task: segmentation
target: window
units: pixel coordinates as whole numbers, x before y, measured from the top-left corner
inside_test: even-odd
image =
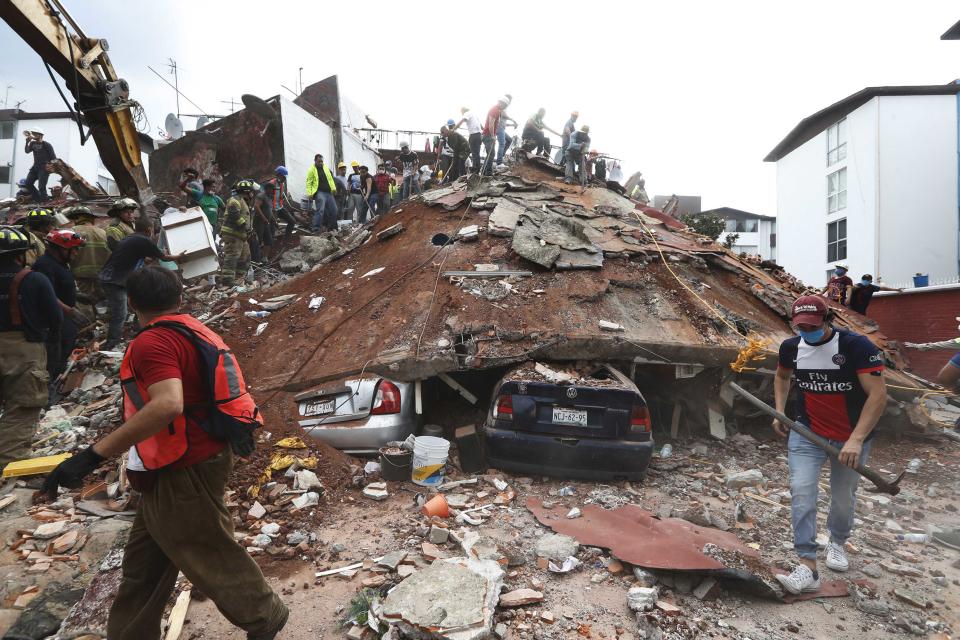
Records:
[[[729,233],[742,233],[746,232],[751,233],[759,231],[758,230],[759,219],[753,219],[741,220],[733,219],[726,219],[725,231]]]
[[[844,119],[833,125],[827,129],[827,166],[831,166],[845,159],[847,154],[847,141],[846,120]]]
[[[769,237],[769,243],[771,248],[776,248],[776,233],[771,233]]]
[[[5,121],[0,123],[0,139],[13,139],[15,136],[16,122],[12,121]]]
[[[847,170],[844,168],[827,176],[827,185],[828,213],[834,213],[846,208],[847,198],[846,190],[847,180]]]
[[[0,165],[0,184],[9,184],[11,181],[10,177],[11,169],[10,165]]]
[[[847,226],[846,219],[842,219],[828,224],[827,262],[834,262],[847,259]]]

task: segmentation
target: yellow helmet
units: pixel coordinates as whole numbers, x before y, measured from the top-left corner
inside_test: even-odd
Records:
[[[351,167],[360,167],[359,162],[354,160],[354,161],[351,162]]]

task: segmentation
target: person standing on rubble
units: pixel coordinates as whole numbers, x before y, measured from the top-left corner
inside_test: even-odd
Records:
[[[225,209],[225,204],[222,198],[215,193],[215,180],[207,178],[202,180],[200,189],[195,187],[196,181],[185,180],[180,187],[189,196],[191,206],[199,206],[203,211],[213,231],[214,239],[218,234],[222,215]]]
[[[391,177],[387,174],[385,164],[380,164],[377,168],[377,173],[374,177],[377,190],[377,200],[376,215],[381,216],[385,215],[389,211],[391,204]]]
[[[198,171],[192,167],[188,167],[182,172],[180,181],[177,187],[188,197],[188,206],[196,206],[200,205],[200,199],[204,193],[203,184],[200,180]]]
[[[352,160],[351,165],[352,172],[348,177],[350,205],[347,208],[351,210],[350,219],[352,221],[356,221],[362,224],[366,221],[367,213],[367,205],[363,193],[362,178],[360,170],[360,163]],[[354,220],[354,211],[356,214],[356,219]]]
[[[109,258],[110,251],[107,245],[107,233],[95,224],[96,217],[103,217],[103,214],[95,213],[88,207],[80,204],[64,211],[67,218],[73,222],[73,230],[84,239],[83,245],[75,250],[76,254],[71,262],[72,271],[76,281],[78,291],[85,298],[84,303],[93,307],[105,297],[99,281],[99,274]]]
[[[338,227],[337,223],[338,211],[335,195],[337,191],[337,186],[333,176],[325,164],[322,154],[316,154],[314,163],[308,171],[306,181],[306,196],[313,200],[315,205],[315,211],[312,223],[312,231],[316,233],[326,229],[330,231],[336,231]]]
[[[154,242],[154,220],[147,215],[136,219],[135,232],[121,241],[114,249],[99,275],[100,283],[106,297],[110,315],[108,327],[107,341],[101,346],[102,350],[111,350],[117,346],[122,339],[123,329],[128,314],[126,280],[129,275],[139,269],[148,260],[161,260],[179,263],[183,261],[186,251],[175,256],[165,254]]]
[[[274,231],[277,226],[277,222],[272,207],[275,197],[275,183],[268,182],[263,185],[262,191],[255,196],[254,203],[255,216],[254,221],[254,240],[257,244],[256,261],[260,262],[272,258],[272,249],[274,242]]]
[[[34,202],[41,203],[46,202],[49,198],[46,187],[50,173],[47,169],[47,164],[56,159],[56,155],[54,149],[50,143],[44,140],[44,132],[38,127],[24,132],[26,139],[24,152],[33,156],[33,163],[27,174],[26,182],[33,195]],[[37,181],[37,186],[33,185]]]
[[[865,315],[874,294],[878,291],[889,291],[902,292],[903,288],[893,288],[880,285],[874,285],[872,274],[863,274],[860,281],[851,288],[848,298],[848,307],[852,310],[863,315]]]
[[[349,191],[349,184],[346,172],[346,163],[341,161],[337,165],[334,177],[337,189],[335,197],[338,213],[338,220],[346,219],[349,214],[352,220],[352,214],[351,207],[353,203]]]
[[[566,150],[569,144],[570,138],[576,130],[576,122],[579,116],[579,111],[572,111],[570,117],[564,126],[561,136],[561,145],[556,158],[556,164],[562,164],[565,162]]]
[[[373,176],[369,173],[369,169],[366,165],[359,166],[362,193],[361,194],[367,206],[364,210],[360,220],[360,224],[365,224],[367,219],[367,211],[371,211],[371,218],[376,214],[376,210],[378,199],[378,188]]]
[[[446,144],[452,152],[452,156],[450,166],[444,181],[447,182],[453,182],[461,176],[465,174],[465,161],[469,151],[469,142],[460,134],[447,126],[441,127],[441,133],[446,139]]]
[[[175,273],[153,265],[131,275],[126,281],[130,304],[143,329],[129,345],[121,365],[124,423],[116,430],[55,468],[44,483],[43,492],[55,497],[60,486],[75,488],[105,460],[127,453],[127,472],[131,485],[141,492],[140,504],[124,550],[121,583],[109,612],[106,635],[113,640],[159,639],[165,609],[180,571],[213,602],[229,621],[246,632],[248,640],[273,640],[286,623],[290,612],[267,583],[257,564],[235,539],[231,516],[223,499],[234,456],[231,446],[211,434],[214,410],[221,419],[229,408],[208,410],[227,390],[211,389],[210,379],[226,379],[231,406],[242,402],[256,412],[232,353],[219,336],[180,309],[183,289]],[[212,347],[214,361],[207,356]]]
[[[0,226],[0,407],[0,469],[15,460],[25,458],[30,454],[40,410],[48,404],[48,379],[45,343],[53,336],[59,336],[63,314],[50,281],[41,274],[26,268],[25,255],[30,245],[28,235],[14,226]]]
[[[527,120],[521,135],[521,139],[525,141],[530,140],[536,145],[533,149],[537,155],[541,155],[548,158],[550,154],[551,145],[549,140],[543,132],[544,128],[545,129],[556,135],[560,135],[546,125],[543,121],[546,112],[545,108],[541,108]]]
[[[274,177],[267,182],[274,184],[274,196],[272,207],[276,217],[279,220],[283,220],[287,223],[284,235],[287,239],[291,236],[296,225],[296,219],[293,214],[290,196],[287,187],[287,179],[289,172],[287,168],[283,165],[276,167]]]
[[[783,341],[779,351],[779,364],[775,378],[775,408],[784,414],[792,378],[796,378],[799,391],[797,403],[797,421],[841,450],[838,461],[828,457],[826,452],[775,419],[772,427],[781,436],[788,436],[788,463],[790,472],[791,514],[795,549],[801,561],[790,574],[775,576],[786,590],[794,594],[819,591],[820,577],[817,568],[817,515],[820,473],[823,463],[830,461],[830,504],[827,522],[830,538],[826,551],[826,567],[842,573],[850,567],[844,547],[854,523],[857,487],[860,476],[854,469],[860,464],[865,464],[871,448],[873,431],[886,406],[887,394],[883,376],[884,365],[882,353],[867,337],[831,326],[833,313],[821,296],[809,295],[797,298],[792,307],[792,325],[800,335]]]
[[[493,175],[495,156],[494,144],[496,139],[497,131],[501,124],[504,110],[509,103],[508,98],[504,96],[499,98],[497,102],[488,112],[482,131],[482,141],[485,151],[485,157],[481,175]]]
[[[847,274],[848,270],[846,266],[842,265],[837,265],[834,272],[834,276],[830,278],[827,285],[821,290],[820,294],[825,296],[829,299],[842,305],[846,306],[853,285],[853,281]]]
[[[248,180],[242,180],[234,186],[236,194],[228,200],[223,223],[221,227],[221,236],[223,240],[223,260],[220,271],[221,285],[228,287],[233,286],[236,279],[243,281],[249,267],[251,256],[249,240],[253,233],[253,214],[250,207],[254,199],[254,183]]]
[[[578,181],[581,185],[585,185],[587,180],[586,155],[590,145],[589,129],[589,125],[583,125],[580,130],[573,133],[570,138],[566,147],[566,156],[565,183],[570,184],[574,184],[574,177],[578,176]]]
[[[77,308],[77,287],[71,264],[77,252],[84,244],[84,238],[73,230],[58,229],[50,232],[46,237],[47,251],[32,266],[33,270],[46,276],[50,280],[63,313],[63,319],[59,335],[49,335],[46,345],[47,357],[47,369],[51,385],[51,399],[53,395],[53,383],[65,368],[67,360],[75,346],[79,329],[90,324],[90,319]]]
[[[412,196],[415,189],[417,194],[421,193],[420,184],[418,178],[418,170],[419,158],[417,154],[411,150],[407,142],[401,143],[401,152],[397,158],[402,170],[402,179],[401,200],[405,200]]]
[[[500,121],[497,130],[497,140],[498,142],[496,162],[498,167],[502,166],[506,151],[508,150],[512,141],[512,136],[506,136],[506,127],[508,123],[515,128],[517,127],[517,122],[508,116],[505,111],[502,111]],[[503,95],[507,101],[503,108],[509,107],[512,102],[512,95],[508,93]]]
[[[461,107],[462,119],[451,129],[455,130],[465,123],[467,127],[469,145],[472,164],[472,172],[478,172],[481,166],[480,159],[480,151],[482,144],[482,134],[483,126],[478,118],[471,110],[466,107]]]
[[[108,247],[111,251],[115,250],[117,244],[125,238],[135,233],[134,224],[139,207],[135,200],[125,197],[115,201],[112,206],[108,211],[108,215],[115,219],[107,226],[106,231],[108,239]]]

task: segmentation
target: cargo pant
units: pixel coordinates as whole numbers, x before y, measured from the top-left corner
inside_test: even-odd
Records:
[[[39,410],[47,405],[49,377],[46,368],[46,349],[43,343],[27,341],[21,331],[0,332],[0,404],[2,411],[0,418],[0,469],[15,460],[29,457],[39,415]]]
[[[223,260],[220,273],[222,285],[233,285],[235,279],[243,280],[249,267],[251,254],[248,241],[237,236],[224,233],[222,237],[223,243]]]
[[[223,498],[228,476],[232,467],[232,455],[228,446],[223,452],[204,462],[186,468],[159,470],[154,484],[142,492],[141,501],[124,550],[121,585],[109,613],[107,636],[112,640],[156,640],[160,638],[162,617],[180,571],[198,589],[212,600],[219,610],[230,622],[248,633],[248,638],[255,638],[275,631],[284,625],[290,612],[269,586],[257,564],[234,538],[232,520]]]

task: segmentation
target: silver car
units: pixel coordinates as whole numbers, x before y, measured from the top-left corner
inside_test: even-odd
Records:
[[[380,377],[365,377],[361,379],[350,379],[334,383],[327,387],[311,390],[297,395],[294,399],[298,404],[299,422],[308,435],[351,454],[373,454],[389,442],[404,440],[415,431],[416,421],[414,401],[415,385],[411,383],[394,382]]]

